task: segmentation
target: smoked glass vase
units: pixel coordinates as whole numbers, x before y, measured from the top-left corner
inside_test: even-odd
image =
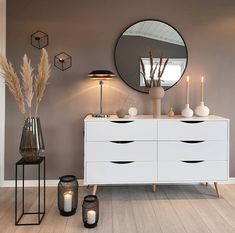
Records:
[[[45,149],[42,132],[41,128],[40,119],[37,117],[28,117],[25,121],[22,133],[20,145],[19,150],[20,153],[24,159],[24,160],[29,162],[38,160],[39,156],[41,156],[43,153]]]

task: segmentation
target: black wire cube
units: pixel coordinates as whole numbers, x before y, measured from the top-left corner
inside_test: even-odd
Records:
[[[54,63],[55,67],[56,67],[61,70],[63,71],[69,69],[72,65],[72,57],[68,54],[64,52],[62,52],[58,54],[54,57]]]
[[[75,176],[71,175],[66,175],[61,177],[58,185],[58,207],[61,215],[64,216],[70,216],[76,213],[77,206],[78,200],[78,184],[77,179]]]
[[[82,208],[82,213],[84,226],[87,228],[92,228],[96,227],[99,219],[99,203],[98,199],[96,195],[89,195],[84,197]]]
[[[35,32],[31,35],[31,45],[39,49],[41,49],[47,46],[48,46],[49,42],[49,39],[48,34],[45,33],[39,30]]]

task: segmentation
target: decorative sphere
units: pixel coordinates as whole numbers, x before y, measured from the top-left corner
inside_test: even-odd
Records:
[[[132,116],[136,116],[138,113],[138,109],[135,107],[130,107],[128,111],[129,115]]]
[[[123,109],[118,109],[116,113],[116,115],[120,118],[124,118],[126,114],[126,111]]]

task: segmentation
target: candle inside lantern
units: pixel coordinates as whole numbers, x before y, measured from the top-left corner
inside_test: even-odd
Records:
[[[64,194],[64,212],[71,212],[72,210],[72,194],[71,192],[67,192],[65,193]]]
[[[201,80],[201,102],[204,102],[204,78],[202,75]]]
[[[186,83],[186,104],[189,104],[189,76],[187,76]]]
[[[90,224],[94,224],[96,221],[96,212],[93,210],[89,210],[87,213],[87,223]]]

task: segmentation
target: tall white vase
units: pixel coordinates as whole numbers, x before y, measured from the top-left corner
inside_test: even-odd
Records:
[[[158,118],[161,117],[161,99],[164,97],[165,93],[164,89],[161,87],[151,87],[149,90],[149,94],[152,100],[152,112],[153,112],[152,114],[154,118]]]

